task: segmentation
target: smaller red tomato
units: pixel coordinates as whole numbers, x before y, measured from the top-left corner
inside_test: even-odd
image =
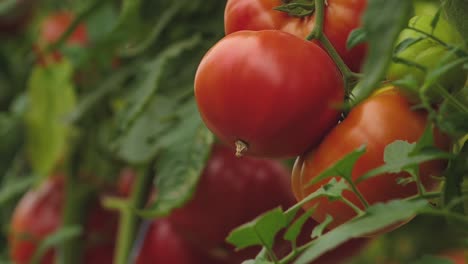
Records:
[[[64,194],[64,181],[62,177],[55,177],[48,180],[37,189],[29,191],[19,202],[13,214],[11,224],[11,232],[9,236],[10,254],[13,261],[17,264],[28,264],[36,250],[39,243],[49,235],[56,231],[61,223],[61,218]],[[112,262],[114,243],[118,217],[115,213],[105,210],[98,204],[93,204],[86,218],[84,240],[85,238],[85,247],[83,259],[86,263],[93,264],[110,263]],[[55,250],[51,249],[46,252],[40,263],[45,264],[49,264],[54,263]]]
[[[290,190],[289,174],[280,162],[246,157],[239,159],[225,146],[215,145],[210,158],[202,174],[197,188],[192,200],[183,207],[173,211],[169,218],[176,230],[185,236],[204,245],[209,249],[222,245],[232,229],[253,219],[262,213],[279,206],[286,208],[294,204],[294,198]]]
[[[412,106],[404,96],[395,89],[390,89],[376,94],[351,110],[347,118],[331,131],[316,150],[301,157],[297,161],[293,170],[293,189],[299,201],[311,193],[322,187],[329,179],[320,182],[307,187],[306,186],[312,179],[347,154],[366,144],[366,152],[359,158],[352,171],[352,179],[356,180],[365,173],[384,164],[384,150],[387,145],[397,140],[403,140],[412,143],[417,141],[423,133],[427,124],[427,113],[421,110],[413,110]],[[357,188],[369,204],[373,204],[416,195],[418,191],[415,182],[404,185],[398,184],[397,179],[410,177],[407,173],[387,174],[368,179],[357,184]],[[329,228],[333,228],[346,222],[356,215],[355,211],[341,201],[331,201],[326,198],[319,198],[305,205],[306,209],[317,205],[315,212],[312,217],[319,222],[323,222],[327,215],[331,215],[334,219]],[[432,190],[438,186],[439,181],[433,177],[441,174],[446,165],[445,161],[437,160],[420,164],[420,179],[427,190]],[[358,198],[352,191],[344,190],[343,196],[360,208],[365,208]],[[436,145],[447,151],[450,145],[448,139],[436,133]],[[389,231],[387,229],[380,232]]]
[[[195,247],[194,244],[188,242],[176,232],[170,222],[166,219],[160,219],[151,223],[150,227],[145,236],[142,246],[137,255],[135,264],[151,264],[155,263],[180,264],[217,264],[221,262],[205,253],[199,248]]]
[[[199,111],[207,127],[224,142],[237,151],[239,156],[243,154],[273,158],[294,157],[317,145],[323,137],[337,122],[340,116],[339,105],[344,101],[344,86],[341,74],[327,53],[314,43],[306,41],[291,34],[276,30],[265,30],[261,31],[239,31],[225,37],[209,50],[200,63],[195,78],[195,95]]]

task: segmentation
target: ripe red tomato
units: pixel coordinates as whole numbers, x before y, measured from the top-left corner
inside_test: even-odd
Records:
[[[353,109],[345,120],[334,128],[321,143],[314,153],[309,153],[297,160],[293,171],[294,185],[293,189],[299,201],[317,189],[330,180],[323,181],[308,187],[304,186],[321,172],[348,153],[365,144],[367,148],[365,154],[357,161],[351,176],[356,179],[368,171],[384,164],[383,157],[385,146],[396,140],[404,140],[410,142],[416,142],[423,133],[427,123],[427,114],[423,111],[413,111],[412,107],[404,97],[395,89],[390,89],[375,95]],[[387,174],[368,179],[358,184],[357,187],[369,203],[385,202],[394,199],[407,197],[417,194],[417,189],[415,183],[404,185],[397,184],[397,178],[410,177],[405,173]],[[349,207],[340,201],[330,201],[326,198],[320,198],[308,203],[305,207],[318,206],[312,218],[322,223],[328,213],[335,219],[330,225],[330,229],[350,220],[356,213]],[[447,163],[443,161],[431,161],[420,165],[420,175],[423,185],[429,190],[433,189],[440,183],[432,177],[441,173]],[[358,206],[363,208],[363,206],[355,195],[350,191],[345,191],[342,195]],[[435,135],[438,146],[443,149],[448,149],[449,143],[445,137]]]
[[[466,264],[468,260],[467,256],[463,249],[453,249],[455,250],[450,250],[443,252],[437,256],[439,256],[439,257],[453,261],[454,264]]]
[[[42,45],[46,44],[51,44],[58,40],[62,34],[66,31],[71,24],[75,16],[72,12],[63,11],[51,15],[45,18],[40,28],[40,41]],[[67,44],[75,44],[81,46],[85,46],[88,42],[88,37],[86,28],[84,24],[79,24],[67,40]]]
[[[235,149],[236,142],[244,142],[248,147],[240,153],[266,157],[293,157],[301,154],[318,143],[322,138],[338,121],[340,114],[338,106],[343,101],[344,91],[342,78],[334,63],[322,49],[313,43],[305,41],[288,33],[273,30],[263,31],[241,31],[228,35],[211,48],[200,63],[195,78],[195,95],[200,113],[207,127],[225,143]]]
[[[11,232],[9,236],[10,254],[13,261],[17,264],[24,264],[29,263],[40,241],[57,230],[61,223],[61,216],[64,194],[64,180],[60,177],[55,177],[48,180],[37,189],[29,191],[21,200],[17,206],[13,214],[11,224]],[[115,213],[105,210],[97,204],[91,207],[85,223],[85,247],[83,260],[87,263],[95,264],[108,263],[112,262],[114,243],[118,217]],[[42,264],[54,263],[55,250],[48,250],[41,260]]]
[[[62,11],[53,14],[45,18],[40,27],[39,37],[37,45],[35,48],[38,57],[38,61],[41,65],[45,65],[50,60],[55,61],[59,61],[62,57],[59,51],[55,51],[49,56],[44,54],[44,49],[49,45],[55,43],[68,28],[72,23],[74,18],[74,14],[66,11]],[[79,24],[73,32],[66,41],[66,45],[75,45],[83,47],[88,44],[88,36],[85,24]]]
[[[160,219],[151,223],[150,227],[145,236],[144,242],[137,255],[136,264],[170,263],[171,264],[211,264],[222,263],[222,262],[210,256],[202,250],[182,237],[176,232],[170,222],[166,219]]]
[[[207,164],[192,200],[182,208],[174,210],[169,219],[176,229],[185,236],[204,245],[208,248],[216,247],[222,244],[230,231],[236,227],[249,221],[268,210],[280,206],[287,208],[295,203],[290,189],[289,174],[280,162],[246,157],[239,159],[226,147],[219,145],[215,145],[210,159]]]
[[[284,12],[273,10],[273,8],[282,5],[284,1],[278,0],[228,0],[225,11],[225,31],[227,35],[237,31],[244,30],[258,30],[272,29],[281,30],[295,35],[301,38],[305,38],[309,35],[313,28],[315,23],[315,15],[303,18],[293,17]],[[351,31],[359,27],[362,14],[363,14],[367,4],[367,0],[329,0],[325,10],[324,32],[347,65],[354,71],[359,71],[365,55],[366,49],[364,45],[360,45],[348,51],[346,45],[347,38]]]

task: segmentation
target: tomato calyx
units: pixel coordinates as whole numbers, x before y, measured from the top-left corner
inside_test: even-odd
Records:
[[[288,1],[284,0],[282,2],[283,4],[272,9],[279,11],[284,12],[293,17],[297,17],[300,18],[310,16],[315,12],[315,1],[313,0],[292,0]]]

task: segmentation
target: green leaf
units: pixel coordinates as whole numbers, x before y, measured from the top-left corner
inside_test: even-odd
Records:
[[[309,220],[310,220],[311,215],[314,213],[315,209],[310,209],[302,215],[288,227],[284,235],[284,239],[290,241],[296,241],[297,238],[300,234],[305,223]]]
[[[272,250],[276,234],[287,225],[286,218],[282,209],[280,207],[269,211],[261,215],[254,220],[239,227],[232,231],[227,238],[228,242],[236,246],[237,249],[241,249],[252,246],[261,245]]]
[[[164,72],[164,68],[170,60],[178,56],[186,50],[194,48],[196,45],[200,43],[201,39],[199,35],[195,35],[191,37],[178,42],[172,45],[160,53],[155,60],[148,64],[145,73],[146,77],[134,96],[129,108],[125,110],[125,114],[121,117],[120,126],[121,133],[126,133],[140,115],[145,112],[150,104],[152,99],[156,94],[161,84],[161,80]]]
[[[406,1],[370,0],[363,18],[363,29],[366,33],[369,47],[367,57],[363,66],[362,72],[364,77],[360,79],[352,94],[353,99],[351,103],[352,106],[356,105],[366,98],[378,87],[378,83],[382,80],[390,64],[395,43],[402,29],[406,26],[412,11],[412,1]]]
[[[315,4],[313,0],[292,0],[287,3],[283,4],[272,9],[287,13],[288,15],[296,17],[302,17],[309,16],[313,14],[315,10]]]
[[[117,155],[122,159],[132,164],[143,164],[152,160],[162,148],[163,146],[160,138],[167,134],[172,133],[175,125],[177,125],[177,118],[172,118],[178,106],[174,101],[169,98],[162,96],[157,96],[152,99],[146,111],[139,117],[128,131],[128,132],[121,137],[116,148]]]
[[[349,153],[334,163],[329,167],[308,183],[307,183],[306,187],[310,186],[319,182],[327,178],[339,176],[348,180],[351,181],[352,177],[352,171],[355,164],[360,157],[364,154],[366,150],[365,146],[362,146]]]
[[[402,41],[398,43],[394,50],[394,56],[397,55],[413,45],[427,38],[423,37],[420,37],[418,38],[407,38]]]
[[[333,249],[352,238],[357,238],[376,231],[396,223],[407,220],[417,213],[419,211],[427,207],[428,203],[425,201],[412,201],[397,200],[382,204],[376,204],[368,208],[367,212],[364,216],[357,218],[339,226],[316,239],[314,243],[293,263],[296,264],[306,264],[315,260],[323,254]]]
[[[159,154],[156,164],[157,177],[156,178],[156,187],[158,191],[158,198],[154,203],[150,205],[149,209],[142,212],[142,215],[149,217],[167,215],[175,208],[183,206],[192,196],[200,177],[211,149],[214,138],[211,132],[206,128],[201,120],[194,101],[190,101],[189,105],[184,108],[181,113],[185,115],[173,129],[173,131],[159,139],[164,148]]]
[[[19,197],[23,194],[29,189],[36,183],[36,179],[33,177],[25,177],[21,178],[17,178],[13,181],[9,182],[3,186],[2,187],[0,191],[0,206],[3,205],[8,202]]]
[[[364,29],[360,28],[359,28],[352,30],[348,37],[346,45],[346,48],[349,50],[358,45],[366,42],[367,40],[367,33]]]
[[[31,259],[31,264],[36,264],[41,263],[42,256],[46,253],[49,248],[55,247],[63,243],[64,241],[75,238],[80,235],[82,231],[80,227],[70,226],[72,227],[63,227],[53,233],[49,235],[40,243]]]
[[[465,43],[468,43],[468,23],[466,19],[466,15],[468,11],[468,1],[464,0],[445,0],[443,7],[446,13],[450,23],[457,29],[464,39]]]
[[[453,156],[449,153],[444,152],[436,148],[431,148],[427,147],[419,150],[415,154],[416,143],[411,144],[405,141],[397,140],[387,145],[384,151],[384,160],[385,164],[369,171],[356,180],[356,184],[361,182],[369,178],[385,173],[399,173],[403,171],[415,170],[421,163],[433,160],[442,159],[448,159]],[[427,140],[427,138],[423,137],[421,142]]]
[[[70,133],[71,126],[66,121],[66,117],[73,109],[75,105],[75,96],[74,87],[72,83],[73,69],[70,63],[63,59],[62,62],[53,64],[46,67],[38,66],[34,68],[28,83],[28,93],[29,103],[27,111],[25,115],[27,132],[27,149],[34,171],[40,175],[47,175],[64,153],[67,146],[67,139]]]

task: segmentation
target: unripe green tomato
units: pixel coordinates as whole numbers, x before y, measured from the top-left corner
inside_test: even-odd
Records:
[[[440,2],[435,0],[413,0],[414,12],[415,15],[432,15],[436,14],[439,8]]]
[[[413,44],[397,54],[397,57],[421,66],[427,71],[439,67],[445,57],[450,56],[444,63],[449,63],[454,61],[458,58],[455,54],[449,55],[452,52],[432,38],[426,38]],[[409,27],[415,28],[432,35],[444,42],[456,46],[462,43],[460,35],[444,20],[440,18],[434,30],[431,25],[433,17],[429,16],[415,16],[409,22]],[[387,79],[393,81],[410,77],[416,81],[418,89],[423,86],[426,72],[414,66],[401,63],[393,62],[390,66],[387,75]],[[456,91],[463,87],[466,79],[466,72],[461,64],[460,66],[452,69],[441,76],[438,81],[439,84],[451,93]],[[398,38],[397,45],[407,39],[417,39],[426,36],[412,29],[404,29]],[[437,102],[443,98],[434,89],[430,89],[427,94],[431,100]],[[406,94],[412,99],[418,98],[419,90],[409,90]]]

